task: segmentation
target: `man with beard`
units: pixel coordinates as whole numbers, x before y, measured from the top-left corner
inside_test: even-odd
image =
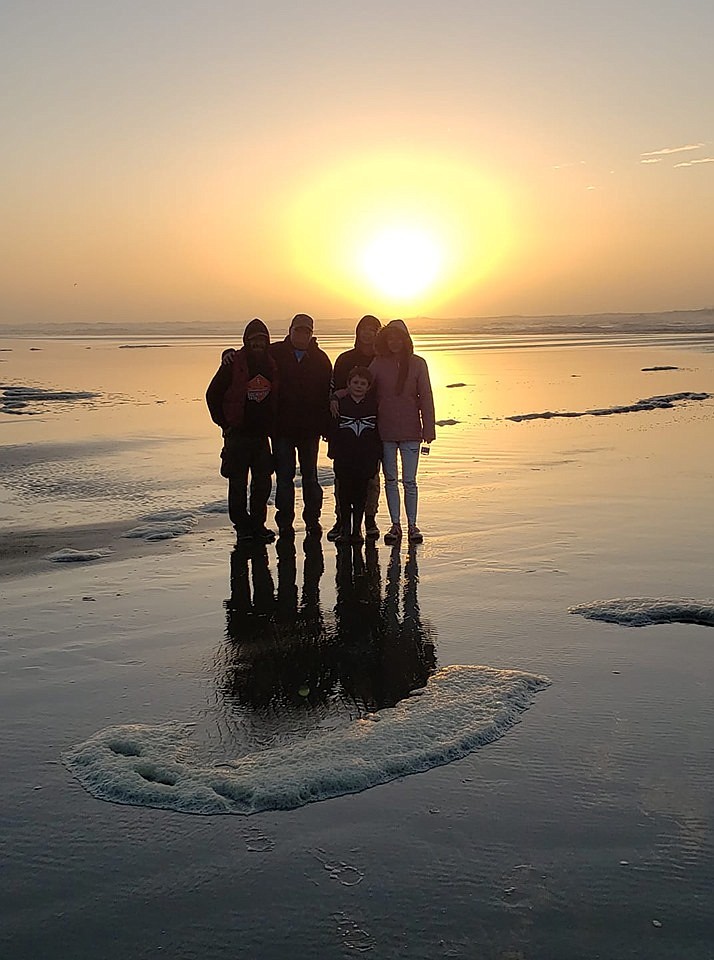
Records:
[[[228,511],[239,541],[257,540],[270,543],[276,535],[265,526],[268,500],[271,492],[273,465],[269,439],[274,429],[278,397],[278,368],[269,352],[270,338],[266,325],[259,319],[252,319],[246,328],[243,337],[243,348],[235,352],[232,364],[221,364],[206,392],[206,400],[213,421],[222,428],[224,444],[221,454],[221,474],[228,479]]]
[[[289,538],[294,535],[296,457],[300,470],[303,505],[302,515],[307,535],[319,538],[323,532],[320,523],[323,494],[318,478],[317,465],[320,438],[326,436],[331,427],[329,404],[332,365],[327,355],[319,347],[313,333],[314,321],[308,314],[297,314],[292,319],[286,339],[272,345],[270,352],[277,365],[281,386],[273,445],[276,475],[276,519],[280,535]]]

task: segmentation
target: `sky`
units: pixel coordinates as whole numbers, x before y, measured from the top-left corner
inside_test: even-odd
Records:
[[[467,317],[698,309],[713,306],[714,168],[714,5],[709,0],[602,2],[527,0],[359,0],[266,0],[250,2],[98,0],[0,1],[0,121],[4,135],[0,164],[0,322],[12,323],[189,321],[199,325],[258,316],[270,321],[304,311],[316,317],[396,316]]]

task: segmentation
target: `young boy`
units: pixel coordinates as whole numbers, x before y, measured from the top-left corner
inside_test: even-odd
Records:
[[[373,380],[372,372],[366,367],[358,365],[349,372],[347,380],[347,393],[339,399],[338,416],[333,427],[328,454],[334,461],[334,470],[337,481],[341,523],[341,530],[336,539],[338,543],[363,543],[362,526],[369,482],[378,473],[381,456],[381,442],[377,429],[377,406],[375,397],[367,396]]]

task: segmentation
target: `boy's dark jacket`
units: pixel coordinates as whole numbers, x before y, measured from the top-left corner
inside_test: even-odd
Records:
[[[326,436],[330,428],[331,420],[329,408],[330,384],[333,366],[326,353],[320,349],[315,338],[311,339],[305,354],[298,363],[293,346],[289,336],[271,345],[270,353],[277,366],[280,385],[275,436],[296,440]]]
[[[365,479],[373,477],[378,471],[382,453],[382,446],[377,427],[377,403],[375,398],[369,395],[358,404],[348,394],[339,399],[339,417],[333,420],[330,439],[328,454],[334,461],[335,476],[348,475]]]

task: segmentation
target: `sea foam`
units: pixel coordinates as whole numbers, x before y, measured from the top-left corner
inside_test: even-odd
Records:
[[[651,397],[639,400],[632,404],[600,408],[595,408],[583,411],[549,411],[508,416],[504,419],[519,422],[537,419],[566,418],[575,418],[587,416],[607,416],[611,415],[673,408],[676,404],[688,401],[700,401],[708,399],[712,396],[707,393],[683,392],[675,394]]]
[[[200,762],[191,723],[170,722],[157,725],[135,724],[106,728],[62,755],[66,767],[93,796],[108,801],[169,809],[192,814],[249,814],[265,811],[297,808],[305,804],[356,792],[456,760],[504,735],[532,704],[535,694],[551,683],[543,676],[479,666],[448,666],[435,673],[425,689],[392,707],[338,729],[313,731],[303,740],[210,764]]]
[[[64,548],[46,556],[45,559],[54,562],[74,563],[79,562],[90,562],[95,560],[107,558],[112,552],[107,549],[85,550],[78,550],[70,548]]]
[[[37,409],[27,409],[32,405],[44,409],[48,403],[74,403],[84,401],[90,401],[100,397],[99,393],[88,391],[65,391],[48,389],[34,386],[0,384],[0,412],[15,414],[36,415],[41,411]]]
[[[568,612],[588,618],[631,627],[638,627],[656,624],[682,622],[714,627],[714,601],[710,600],[663,598],[617,598],[608,600],[585,603],[570,607]]]
[[[197,524],[196,511],[188,509],[170,509],[146,515],[139,518],[140,523],[123,534],[124,538],[143,539],[147,541],[155,541],[171,539],[187,534]]]

